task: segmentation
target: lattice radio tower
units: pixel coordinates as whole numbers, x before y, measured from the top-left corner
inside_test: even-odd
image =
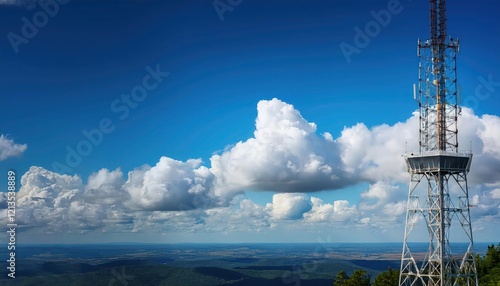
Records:
[[[459,51],[459,41],[446,35],[446,0],[430,0],[430,15],[431,39],[426,41],[418,41],[418,55],[420,59],[418,84],[414,85],[414,96],[419,105],[420,118],[419,133],[419,154],[406,154],[405,159],[410,178],[404,238],[399,282],[400,286],[415,285],[419,286],[478,285],[476,266],[474,258],[473,239],[468,195],[467,178],[472,158],[472,152],[460,153],[458,147],[458,132],[457,119],[460,114],[460,92],[457,85],[456,68],[456,56]],[[428,249],[425,254],[415,253],[410,249],[409,240],[415,236],[418,223],[425,223],[428,233]],[[449,241],[452,222],[456,220],[461,226],[460,234],[468,241],[466,249],[453,253]]]

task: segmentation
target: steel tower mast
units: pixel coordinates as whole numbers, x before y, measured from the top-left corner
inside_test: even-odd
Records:
[[[414,96],[419,105],[420,118],[419,133],[419,150],[417,154],[404,154],[410,178],[404,238],[399,282],[400,286],[416,285],[421,286],[478,285],[468,196],[467,178],[472,158],[472,152],[460,153],[458,147],[458,132],[457,119],[461,109],[459,106],[461,98],[456,75],[456,56],[459,50],[459,41],[446,36],[446,0],[430,0],[430,18],[431,38],[425,42],[418,40],[419,72],[418,84],[414,85]],[[420,234],[415,231],[419,222],[424,223],[428,232],[428,251],[422,255],[412,252],[409,243],[414,236]],[[466,247],[453,254],[449,239],[453,219],[458,220],[462,230],[455,234],[461,235],[468,242]],[[421,235],[418,239],[423,240]]]

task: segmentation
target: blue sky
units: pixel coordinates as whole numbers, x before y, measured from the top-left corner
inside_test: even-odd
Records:
[[[293,224],[306,233],[294,240],[313,241],[320,235],[331,235],[334,241],[351,240],[335,231],[324,233],[325,218],[317,220],[313,210],[328,209],[338,217],[330,221],[334,230],[353,224],[352,235],[358,237],[374,232],[386,234],[374,240],[398,241],[403,235],[402,222],[404,214],[394,218],[399,228],[392,230],[374,218],[383,216],[376,211],[405,201],[407,188],[404,170],[396,169],[397,175],[383,175],[394,170],[381,168],[365,173],[364,167],[392,165],[375,156],[393,140],[404,150],[405,135],[398,136],[398,127],[412,132],[412,114],[417,107],[412,94],[412,85],[417,79],[416,38],[428,39],[429,35],[428,1],[400,1],[397,11],[361,49],[347,60],[339,46],[342,42],[354,45],[357,26],[363,30],[379,11],[388,9],[388,1],[233,1],[234,7],[221,13],[226,1],[82,1],[56,2],[57,10],[28,37],[23,36],[24,18],[31,23],[45,20],[34,16],[46,13],[41,5],[31,1],[0,0],[0,99],[0,132],[6,155],[0,162],[0,171],[15,170],[19,179],[26,173],[24,197],[26,232],[60,233],[69,241],[86,241],[53,226],[53,222],[28,219],[40,205],[32,203],[44,191],[47,215],[57,213],[63,220],[71,216],[71,202],[88,211],[99,209],[101,224],[84,219],[84,212],[74,215],[75,222],[65,226],[87,225],[75,233],[85,233],[88,238],[103,232],[102,240],[135,239],[134,233],[162,234],[160,241],[171,242],[215,240],[223,233],[222,241],[247,241],[250,232],[257,241],[278,241],[294,230]],[[498,223],[498,203],[500,188],[497,122],[499,114],[500,74],[498,2],[453,1],[448,4],[448,33],[462,40],[458,62],[458,78],[463,91],[465,106],[473,108],[467,116],[471,122],[464,133],[467,150],[469,141],[479,142],[474,148],[487,159],[493,178],[486,183],[480,181],[483,175],[472,175],[471,188],[479,201],[491,202],[472,216],[480,221],[477,235],[480,240],[491,241],[498,238],[499,233],[488,228]],[[320,176],[299,176],[286,184],[276,183],[271,166],[268,178],[262,170],[267,160],[257,164],[259,154],[279,154],[282,146],[300,162],[314,153],[325,166],[342,169],[351,161],[355,176],[332,183]],[[176,166],[185,171],[176,174],[204,181],[200,185],[211,201],[202,208],[191,206],[189,212],[168,208],[187,192],[174,173],[164,174]],[[363,140],[364,131],[373,140],[346,164],[346,144]],[[140,201],[147,181],[165,187],[154,190],[173,194],[159,196],[160,206],[151,198]],[[68,154],[84,145],[93,148],[72,166],[67,160]],[[105,205],[88,202],[95,192],[123,199]],[[127,104],[123,96],[144,88],[144,78],[151,87],[141,99]],[[96,137],[96,144],[81,143],[103,123],[107,131]],[[67,206],[56,204],[57,198],[72,190],[78,190],[67,198]],[[102,221],[115,219],[121,213],[120,228],[111,228]],[[142,183],[134,187],[129,172],[145,177]],[[232,214],[226,228],[215,227],[221,218]],[[289,132],[298,129],[307,133],[305,141]],[[26,42],[12,44],[13,34],[24,37]],[[235,162],[246,162],[241,153],[256,159],[238,167]],[[254,217],[246,228],[230,227]],[[62,174],[77,176],[82,182],[67,183],[72,180]],[[158,166],[149,176],[145,166]],[[153,224],[154,216],[161,217],[162,224]],[[162,156],[182,162],[161,161]],[[340,156],[334,157],[335,148],[341,148]],[[393,159],[397,167],[403,159],[398,157]],[[256,117],[261,119],[261,128],[256,127]],[[329,145],[325,131],[335,144]],[[379,143],[381,148],[366,151]]]

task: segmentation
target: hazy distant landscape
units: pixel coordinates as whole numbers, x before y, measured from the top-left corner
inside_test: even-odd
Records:
[[[357,269],[365,270],[374,277],[389,267],[398,270],[401,252],[401,243],[377,243],[373,244],[337,243],[329,244],[313,243],[305,244],[131,244],[91,245],[28,245],[20,247],[17,252],[17,266],[16,279],[7,279],[7,272],[2,269],[1,285],[330,285],[339,271],[343,270],[350,274]],[[478,243],[475,250],[479,253],[485,253],[488,243]],[[413,251],[422,252],[426,250],[426,244],[414,244]],[[454,243],[453,248],[459,250],[463,245]],[[6,251],[2,250],[1,257],[7,257]]]

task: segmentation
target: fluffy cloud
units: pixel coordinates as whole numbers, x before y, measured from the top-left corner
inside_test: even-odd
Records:
[[[111,212],[113,208],[105,208],[99,205],[85,203],[82,197],[84,190],[81,179],[77,175],[71,176],[54,173],[39,167],[31,167],[29,171],[21,177],[21,186],[17,198],[17,204],[18,210],[16,214],[17,223],[26,227],[45,227],[44,231],[51,232],[80,231],[95,229],[103,225],[102,219],[106,217],[106,213]]]
[[[217,199],[213,194],[213,189],[212,187],[214,175],[205,167],[200,165],[202,160],[189,160],[186,162],[177,161],[167,157],[162,157],[154,167],[144,166],[129,173],[129,178],[123,187],[130,196],[127,205],[133,209],[170,211],[185,210],[200,208],[212,207],[217,204]]]
[[[61,204],[63,197],[68,197],[69,193],[78,194],[82,192],[82,182],[79,176],[76,175],[72,176],[54,173],[40,167],[31,167],[28,172],[23,175],[21,179],[21,187],[18,193],[17,202],[20,206],[25,206],[35,204],[52,206],[55,204]]]
[[[475,194],[470,197],[470,203],[472,206],[472,210],[473,218],[490,217],[499,217],[500,213],[500,200],[497,199],[500,197],[500,183],[494,186],[480,185],[475,188]]]
[[[500,199],[500,188],[496,188],[491,191],[490,192],[491,197],[494,199]]]
[[[7,159],[7,158],[21,155],[27,148],[27,144],[16,144],[13,140],[8,138],[4,135],[0,135],[0,161]]]
[[[498,183],[499,179],[498,176],[500,168],[500,116],[484,115],[480,117],[474,114],[472,110],[464,108],[462,115],[459,121],[459,141],[462,147],[458,147],[463,150],[469,150],[472,146],[473,155],[471,171],[468,177],[470,184],[475,185],[486,183],[491,184]]]
[[[278,194],[273,195],[272,203],[267,204],[266,208],[271,215],[272,219],[280,220],[287,219],[297,219],[302,218],[303,214],[311,209],[311,204],[308,198],[305,194],[299,194],[282,193]]]
[[[124,175],[120,169],[112,170],[102,169],[90,175],[84,185],[80,177],[57,174],[39,167],[32,167],[21,179],[22,186],[18,196],[18,219],[21,224],[54,232],[65,231],[141,231],[258,231],[298,222],[302,225],[331,224],[379,227],[390,227],[403,221],[409,177],[401,155],[408,151],[417,150],[418,113],[406,120],[392,125],[378,125],[370,128],[361,123],[345,128],[337,139],[329,133],[317,134],[316,124],[308,121],[291,105],[276,99],[260,101],[257,107],[258,113],[253,137],[226,148],[224,152],[210,157],[210,166],[203,166],[201,159],[193,159],[182,162],[163,156],[155,166],[144,165]],[[464,108],[459,127],[460,143],[468,149],[467,142],[471,141],[474,154],[472,170],[469,177],[473,217],[481,219],[484,225],[500,217],[498,200],[500,196],[498,172],[500,168],[500,117],[488,115],[477,116],[469,109]],[[346,200],[325,201],[307,194],[314,191],[339,189],[359,184],[368,183],[366,190],[359,193],[359,202],[353,204]],[[266,189],[275,192],[270,203],[258,204],[242,197],[243,192]],[[9,142],[8,146],[21,146],[0,136],[0,142]],[[0,206],[5,205],[5,197],[0,196]],[[2,219],[8,217],[2,213]]]
[[[312,209],[308,212],[304,214],[305,221],[310,223],[327,222],[331,223],[336,222],[346,222],[354,219],[358,212],[356,206],[352,206],[348,201],[344,200],[337,200],[333,202],[333,204],[326,203],[322,200],[315,197],[311,197]]]
[[[202,209],[215,207],[221,202],[212,195],[213,174],[205,167],[201,166],[201,160],[177,161],[163,156],[156,165],[152,167],[146,165],[128,173],[128,179],[124,180],[123,173],[119,169],[111,171],[104,169],[90,175],[85,185],[78,175],[71,176],[55,173],[40,167],[33,167],[21,177],[21,187],[17,196],[17,214],[18,225],[28,228],[36,228],[48,233],[67,232],[85,232],[98,229],[102,231],[140,231],[148,229],[175,229],[201,222],[206,214]],[[0,205],[6,205],[5,194],[0,197]],[[3,208],[1,221],[8,217]],[[201,210],[188,211],[197,208]]]
[[[239,195],[231,202],[229,207],[222,207],[206,210],[206,216],[204,220],[205,225],[204,230],[223,232],[234,231],[255,231],[259,232],[270,228],[272,224],[271,221],[271,215],[266,207],[258,204],[249,199],[242,199]]]
[[[412,117],[405,122],[396,124],[392,126],[386,125],[375,126],[370,130],[364,124],[360,123],[352,127],[346,128],[342,131],[341,135],[336,141],[339,145],[342,161],[346,170],[351,173],[356,174],[362,179],[373,182],[381,180],[397,182],[406,179],[407,175],[401,155],[405,153],[406,149],[413,150],[417,150],[418,142],[418,117],[415,113]]]
[[[400,190],[399,186],[391,185],[382,181],[380,181],[370,185],[368,190],[361,193],[361,197],[360,208],[364,210],[374,210],[382,208],[388,204],[397,202],[400,199],[405,199],[407,194],[407,190]]]
[[[221,193],[237,192],[247,188],[285,192],[307,192],[328,189],[336,189],[344,187],[352,183],[351,176],[343,171],[336,143],[331,140],[331,135],[327,134],[319,137],[316,133],[316,125],[305,120],[293,106],[277,99],[273,99],[269,101],[259,101],[257,108],[258,112],[254,137],[237,144],[220,155],[214,155],[211,159],[211,171],[215,174]]]
[[[482,121],[482,128],[478,129],[477,134],[483,143],[483,149],[481,153],[493,155],[496,159],[500,159],[500,133],[497,131],[500,130],[500,118],[497,116],[485,115],[479,120]],[[472,117],[470,110],[467,110],[467,116]],[[480,118],[476,118],[477,121]]]
[[[366,181],[372,183],[382,182],[394,185],[399,184],[407,184],[409,177],[404,165],[402,154],[418,151],[418,114],[414,113],[409,119],[391,126],[384,124],[369,129],[364,124],[360,123],[352,127],[346,127],[342,132],[340,137],[334,141],[339,144],[340,155],[345,169],[352,174],[358,181]],[[468,151],[472,148],[473,155],[471,171],[468,175],[469,185],[492,184],[499,182],[498,174],[500,169],[500,117],[491,115],[484,115],[480,117],[474,114],[470,108],[463,108],[462,115],[459,119],[459,148],[461,152]]]
[[[122,189],[123,181],[123,173],[119,169],[112,171],[105,169],[101,169],[96,173],[92,174],[89,178],[83,194],[83,198],[86,202],[99,204],[116,205],[128,199],[129,195]]]

